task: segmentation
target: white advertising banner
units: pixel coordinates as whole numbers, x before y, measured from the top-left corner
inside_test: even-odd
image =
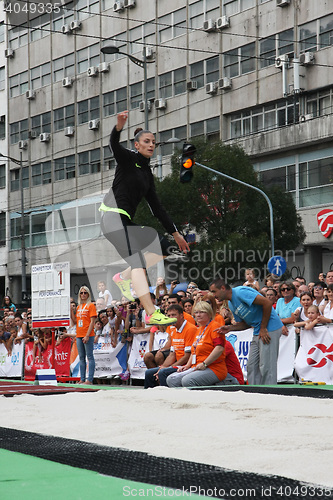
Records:
[[[293,376],[294,366],[294,361],[296,353],[296,336],[295,329],[293,325],[288,325],[288,335],[281,335],[279,343],[279,353],[277,367],[277,378],[278,382],[288,382],[293,383],[295,380]]]
[[[138,379],[144,379],[146,368],[146,366],[143,360],[145,353],[149,351],[149,339],[150,333],[144,334],[137,334],[133,335],[133,340],[130,352],[128,363],[131,378]]]
[[[301,329],[300,338],[300,347],[297,354],[294,365],[300,380],[315,382],[324,382],[327,384],[333,384],[333,325],[319,325],[310,330]]]
[[[24,341],[19,344],[14,344],[10,356],[4,344],[0,344],[0,377],[22,377],[22,372],[24,360]]]

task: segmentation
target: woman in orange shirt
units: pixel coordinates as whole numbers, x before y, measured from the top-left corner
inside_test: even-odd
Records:
[[[76,315],[72,310],[72,319],[76,326],[76,340],[80,361],[80,370],[81,378],[79,383],[89,384],[93,384],[93,380],[95,368],[95,362],[93,354],[94,340],[94,325],[97,314],[96,307],[91,301],[91,293],[87,286],[82,286],[79,291],[78,302],[78,306],[76,310]],[[86,382],[86,356],[88,359],[88,378]]]
[[[214,385],[225,378],[227,374],[227,369],[225,361],[225,338],[224,334],[219,334],[216,330],[220,329],[220,325],[212,319],[214,315],[211,305],[204,301],[199,301],[194,308],[194,312],[198,328],[198,332],[191,349],[191,355],[186,365],[178,368],[178,371],[168,376],[166,384],[170,387],[176,387],[207,386]]]

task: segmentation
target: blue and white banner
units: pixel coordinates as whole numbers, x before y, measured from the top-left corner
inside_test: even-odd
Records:
[[[144,379],[145,376],[146,366],[143,360],[146,352],[149,352],[149,341],[150,333],[144,334],[133,334],[133,340],[129,357],[128,364],[129,369],[131,378],[140,379]]]
[[[13,345],[11,353],[8,352],[4,344],[0,344],[0,377],[21,377],[23,368],[24,358],[24,341],[19,344],[15,344]]]
[[[253,327],[245,330],[239,331],[233,331],[226,335],[226,339],[231,343],[234,349],[240,363],[244,378],[247,379],[247,365],[249,354],[250,349],[250,345],[253,335]]]
[[[95,370],[94,377],[109,377],[122,374],[127,368],[127,344],[119,342],[115,348],[111,346],[111,343],[108,343],[104,342],[94,344],[94,348]],[[71,363],[71,369],[72,377],[80,377],[80,368],[79,357],[78,354]],[[88,365],[87,367],[87,373],[88,371]]]

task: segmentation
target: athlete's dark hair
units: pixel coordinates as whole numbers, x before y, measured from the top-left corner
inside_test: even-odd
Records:
[[[142,135],[147,133],[151,134],[152,132],[148,130],[140,129],[136,129],[134,137],[134,141],[137,142],[138,142],[140,138]]]

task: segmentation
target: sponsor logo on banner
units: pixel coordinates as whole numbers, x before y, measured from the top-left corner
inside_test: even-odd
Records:
[[[317,214],[317,220],[319,228],[324,237],[328,238],[332,233],[333,229],[333,210],[331,209],[324,209]]]
[[[308,351],[307,363],[314,368],[320,368],[324,366],[329,362],[333,362],[333,344],[328,348],[323,344],[317,344]]]

